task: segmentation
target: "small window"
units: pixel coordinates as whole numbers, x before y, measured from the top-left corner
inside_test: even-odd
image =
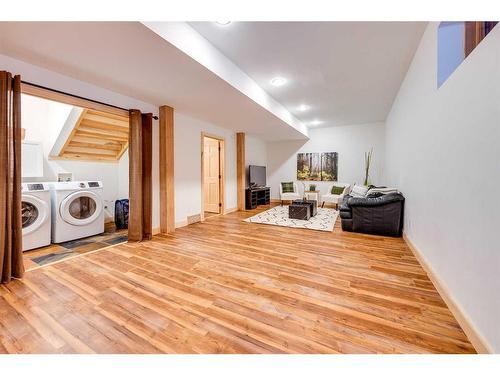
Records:
[[[496,25],[499,22],[493,21],[483,21],[479,22],[441,22],[438,29],[438,58],[437,81],[438,87],[440,87],[472,51],[486,36]]]

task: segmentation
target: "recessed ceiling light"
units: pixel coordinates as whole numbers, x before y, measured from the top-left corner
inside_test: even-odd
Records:
[[[305,104],[302,104],[298,106],[297,109],[302,112],[306,111],[310,109],[310,106]]]
[[[230,21],[216,21],[217,24],[221,26],[226,26],[230,24],[232,22]]]
[[[309,125],[314,126],[316,126],[322,124],[323,122],[319,120],[316,119],[312,121],[309,124]]]
[[[285,85],[287,83],[287,79],[284,78],[284,77],[279,77],[279,76],[272,78],[270,82],[271,84],[272,85],[278,87]]]

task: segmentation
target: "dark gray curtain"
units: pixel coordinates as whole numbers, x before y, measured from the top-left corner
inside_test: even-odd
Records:
[[[14,77],[8,72],[0,71],[0,282],[7,283],[13,278],[22,278],[24,271],[22,252],[21,189],[21,80],[19,75]]]

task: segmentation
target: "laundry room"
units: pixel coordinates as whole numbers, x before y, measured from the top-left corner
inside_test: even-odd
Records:
[[[22,199],[23,251],[26,269],[37,267],[127,241],[129,169],[128,152],[128,115],[73,105],[22,93],[21,101],[22,135]]]

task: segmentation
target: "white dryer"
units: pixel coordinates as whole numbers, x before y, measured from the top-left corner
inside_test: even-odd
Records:
[[[22,183],[22,237],[23,251],[29,250],[45,246],[50,245],[51,241],[51,198],[48,184],[44,183]]]
[[[52,203],[52,242],[59,243],[73,240],[98,234],[104,232],[104,214],[102,193],[103,187],[101,182],[97,181],[72,181],[70,182],[58,182],[49,184],[51,193]]]

